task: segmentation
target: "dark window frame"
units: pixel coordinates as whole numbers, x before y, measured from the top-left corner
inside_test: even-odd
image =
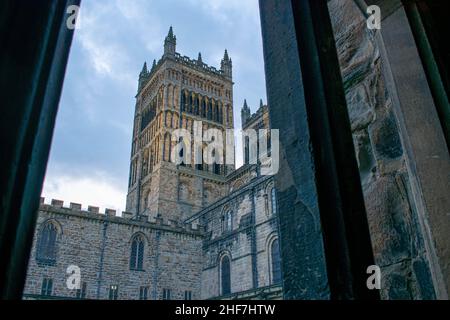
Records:
[[[221,279],[220,283],[221,295],[227,295],[231,294],[231,260],[229,256],[228,255],[224,255],[221,260],[220,267],[220,279]]]
[[[52,296],[53,292],[53,279],[51,278],[43,278],[42,282],[41,291],[41,295],[47,297],[48,297]]]
[[[110,285],[108,293],[109,299],[110,300],[118,300],[118,289],[119,291],[118,285]]]
[[[171,289],[165,288],[163,289],[162,300],[171,300]]]
[[[40,231],[36,251],[36,260],[38,264],[53,266],[56,264],[57,256],[57,247],[58,229],[52,221],[45,222]]]

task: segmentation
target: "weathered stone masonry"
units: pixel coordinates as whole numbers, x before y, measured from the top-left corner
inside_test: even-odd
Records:
[[[277,239],[276,201],[272,177],[261,176],[259,166],[247,164],[234,172],[234,165],[176,165],[171,160],[171,134],[174,129],[183,128],[193,133],[193,121],[202,121],[204,131],[210,128],[220,129],[226,141],[225,129],[233,128],[232,83],[232,63],[226,51],[219,70],[204,64],[200,57],[194,61],[175,52],[176,39],[171,28],[166,38],[163,58],[148,71],[146,63],[140,75],[134,124],[127,209],[120,218],[115,216],[115,211],[107,209],[104,214],[98,213],[98,208],[89,206],[87,211],[81,210],[81,205],[71,203],[69,208],[64,208],[61,201],[53,200],[51,205],[42,204],[36,229],[25,291],[26,298],[132,299],[196,299],[245,297],[250,298],[281,298],[280,277],[272,275],[280,271],[271,255]],[[44,229],[49,223],[56,227],[57,235],[54,261],[43,263],[39,257],[39,244]],[[261,102],[259,110],[252,116],[245,101],[243,120],[244,128],[262,129],[269,128],[268,107]],[[80,297],[80,292],[68,289],[66,269],[70,264],[81,268],[81,281],[85,284],[86,294]],[[225,256],[230,258],[229,292],[221,290],[221,259]],[[144,253],[132,253],[135,238],[143,239]],[[46,279],[51,279],[52,286],[50,294],[42,289],[47,286]],[[142,266],[136,269],[132,262],[142,258]]]
[[[35,297],[41,295],[42,278],[53,278],[53,297],[76,298],[76,290],[69,290],[66,285],[67,276],[66,271],[68,266],[75,265],[81,268],[81,281],[87,284],[86,299],[108,299],[110,285],[118,286],[118,299],[139,299],[140,287],[149,286],[148,299],[162,299],[162,289],[170,289],[172,299],[184,299],[184,291],[191,291],[193,300],[200,298],[200,285],[199,280],[201,272],[201,247],[202,231],[195,228],[189,230],[163,224],[159,221],[154,223],[132,220],[128,217],[116,217],[114,210],[104,214],[80,210],[78,205],[71,204],[72,208],[64,208],[60,202],[53,201],[53,205],[42,204],[40,209],[25,290],[25,297]],[[41,229],[47,223],[55,224],[58,232],[55,264],[39,264],[36,248]],[[142,234],[145,240],[143,271],[129,270],[131,240],[135,234]]]

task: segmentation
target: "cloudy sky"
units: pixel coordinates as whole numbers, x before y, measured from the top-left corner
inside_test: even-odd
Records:
[[[43,192],[47,203],[53,198],[83,204],[83,208],[93,205],[124,210],[128,177],[132,126],[138,75],[145,60],[149,63],[160,58],[163,51],[163,42],[171,24],[177,37],[177,52],[195,59],[200,51],[204,62],[218,68],[226,47],[233,61],[235,127],[240,128],[240,110],[245,97],[253,112],[258,108],[260,97],[266,102],[263,57],[258,6],[257,0],[82,0],[80,29],[76,31],[70,55]]]

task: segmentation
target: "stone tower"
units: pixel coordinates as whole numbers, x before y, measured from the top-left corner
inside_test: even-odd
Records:
[[[219,70],[204,63],[200,53],[197,59],[191,59],[176,52],[176,38],[171,27],[164,43],[164,54],[158,62],[154,61],[150,72],[145,64],[139,76],[139,82],[136,100],[130,167],[129,185],[126,209],[138,218],[148,216],[151,220],[156,218],[175,223],[179,222],[226,194],[225,176],[234,170],[234,164],[224,164],[227,157],[225,147],[222,154],[215,154],[216,161],[212,164],[199,163],[208,143],[215,138],[205,135],[207,129],[216,129],[221,132],[224,148],[226,143],[226,129],[233,129],[233,97],[232,62],[226,50]],[[190,151],[183,149],[179,155],[186,159],[180,164],[176,164],[172,155],[172,150],[178,143],[177,139],[172,140],[172,132],[177,129],[185,129],[193,135],[195,129],[203,135],[205,142],[198,144],[191,143]]]

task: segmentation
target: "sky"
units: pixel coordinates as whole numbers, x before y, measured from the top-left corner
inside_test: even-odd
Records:
[[[195,59],[201,51],[203,62],[220,69],[220,62],[226,48],[233,62],[234,100],[234,126],[240,128],[240,111],[245,98],[253,113],[258,108],[260,99],[266,102],[265,80],[258,0],[82,0],[79,22],[71,48],[42,195],[48,204],[52,199],[65,200],[66,207],[71,202],[81,203],[84,209],[91,205],[123,211],[125,207],[128,179],[132,129],[138,76],[145,60],[150,66],[154,58],[158,60],[162,56],[164,39],[171,24],[177,39],[177,52]],[[241,163],[238,144],[237,165]]]

